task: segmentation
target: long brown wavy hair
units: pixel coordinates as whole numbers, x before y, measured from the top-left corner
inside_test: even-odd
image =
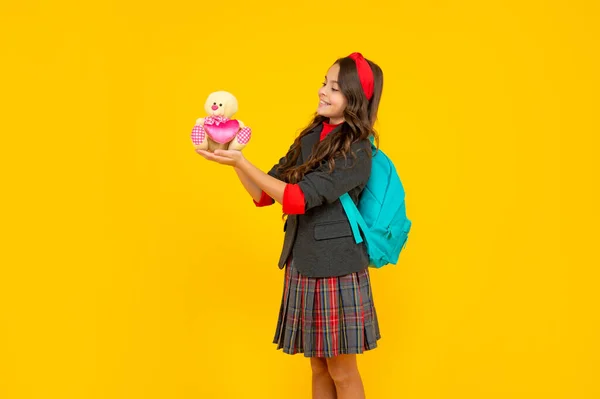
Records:
[[[297,183],[307,173],[325,162],[329,163],[329,173],[334,169],[334,157],[342,155],[345,159],[349,152],[355,157],[350,148],[352,143],[367,138],[372,134],[375,139],[376,147],[379,148],[379,136],[373,127],[377,117],[377,113],[382,93],[383,83],[383,73],[380,67],[372,61],[367,60],[373,73],[374,87],[372,99],[368,100],[362,89],[354,60],[348,57],[344,57],[336,60],[333,65],[339,64],[340,69],[337,81],[341,91],[347,100],[347,105],[343,113],[344,122],[339,131],[328,135],[316,145],[310,157],[301,165],[295,166],[301,151],[300,140],[313,129],[329,119],[316,113],[313,119],[303,130],[295,140],[284,163],[279,168],[279,174],[286,183]]]

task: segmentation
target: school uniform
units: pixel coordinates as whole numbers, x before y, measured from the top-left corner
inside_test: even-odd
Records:
[[[286,184],[283,197],[283,211],[288,215],[284,227],[285,236],[278,266],[285,269],[283,293],[276,330],[273,342],[286,354],[303,353],[305,357],[331,357],[343,354],[356,354],[375,348],[381,336],[372,294],[369,272],[369,259],[365,243],[356,244],[351,228],[338,197],[347,192],[356,204],[371,173],[371,146],[369,140],[363,140],[352,145],[356,158],[351,155],[336,158],[334,171],[330,174],[327,161],[309,172],[296,184]],[[301,153],[296,164],[302,164],[308,159],[315,145],[329,134],[338,133],[342,125],[333,125],[325,122],[300,139]],[[263,192],[259,201],[253,201],[257,207],[272,205],[275,201]],[[276,168],[286,160],[287,153],[267,174],[282,180]]]

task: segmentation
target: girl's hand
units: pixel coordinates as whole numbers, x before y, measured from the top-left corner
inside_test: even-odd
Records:
[[[214,153],[204,150],[195,150],[206,159],[222,164],[237,167],[242,163],[245,159],[241,151],[237,150],[215,150]]]

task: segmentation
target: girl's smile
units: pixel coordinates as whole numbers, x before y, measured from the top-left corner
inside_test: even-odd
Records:
[[[347,103],[345,96],[342,93],[338,83],[338,77],[340,68],[338,64],[334,64],[328,71],[322,86],[318,91],[319,99],[320,99],[317,110],[318,114],[329,118],[331,123],[336,122],[343,121],[343,113]]]

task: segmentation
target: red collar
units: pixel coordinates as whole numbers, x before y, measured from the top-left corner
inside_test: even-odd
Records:
[[[343,122],[342,122],[338,124],[331,124],[324,121],[323,122],[323,128],[320,135],[320,140],[322,140],[333,130],[337,127],[343,124]]]

